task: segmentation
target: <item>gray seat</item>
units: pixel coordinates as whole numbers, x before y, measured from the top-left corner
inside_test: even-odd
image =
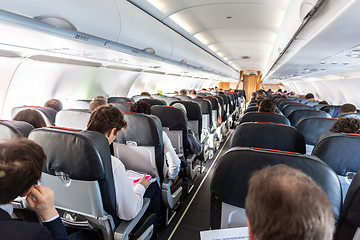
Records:
[[[125,97],[110,97],[107,99],[108,103],[124,102],[134,102],[133,99]]]
[[[284,164],[302,171],[313,179],[322,188],[329,198],[335,218],[339,218],[342,203],[341,188],[339,181],[334,171],[326,164],[318,158],[314,156],[256,149],[236,147],[226,152],[220,159],[214,171],[212,178],[210,187],[211,195],[210,218],[210,225],[211,229],[242,227],[247,226],[245,211],[245,201],[248,190],[248,182],[253,172],[261,169],[268,165]]]
[[[80,131],[57,128],[40,128],[35,130],[30,133],[29,138],[40,145],[43,149],[47,157],[46,165],[41,178],[40,183],[51,188],[54,192],[55,200],[55,205],[58,210],[65,224],[75,228],[88,229],[99,229],[104,240],[110,240],[116,238],[121,238],[126,239],[128,235],[139,221],[144,213],[149,203],[145,203],[139,214],[132,221],[122,221],[118,218],[116,208],[114,181],[109,143],[105,136],[99,132],[85,131]],[[153,224],[143,232],[149,238],[152,234]],[[72,215],[76,212],[77,217],[67,217]]]
[[[59,111],[56,117],[55,125],[59,127],[70,128],[85,130],[86,130],[88,121],[89,121],[90,117],[92,111],[87,109],[65,109],[67,110],[63,110]]]
[[[20,111],[26,109],[32,109],[37,111],[41,114],[44,119],[47,126],[54,126],[55,124],[55,120],[57,113],[54,109],[49,107],[33,106],[18,106],[20,107],[15,107],[12,109],[11,114],[12,118]]]
[[[19,137],[23,137],[27,138],[30,132],[34,129],[32,125],[26,122],[21,121],[9,120],[0,120],[0,142],[4,140],[14,140],[18,138]]]

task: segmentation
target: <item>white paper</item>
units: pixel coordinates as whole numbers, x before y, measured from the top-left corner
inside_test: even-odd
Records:
[[[200,234],[201,240],[249,240],[248,229],[247,227],[241,227],[239,228],[230,228],[214,230],[205,231],[201,231]]]

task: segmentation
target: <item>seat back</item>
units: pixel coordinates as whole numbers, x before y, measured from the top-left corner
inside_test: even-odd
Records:
[[[149,115],[136,113],[124,113],[124,117],[127,123],[127,129],[121,129],[113,143],[114,155],[121,160],[127,169],[146,173],[156,177],[159,182],[162,182],[164,178],[163,174],[164,158],[164,154],[161,122],[159,118],[153,115]]]
[[[21,121],[9,120],[0,120],[0,142],[4,140],[13,140],[18,138],[19,137],[23,137],[27,138],[30,132],[34,129],[32,125],[26,122]]]
[[[125,102],[120,101],[112,103],[114,105],[118,108],[123,112],[129,112],[130,110],[130,108],[133,104],[133,102]]]
[[[152,114],[158,117],[162,124],[163,129],[167,134],[170,139],[173,146],[176,150],[176,154],[183,154],[185,157],[186,148],[188,143],[187,134],[187,118],[184,112],[180,109],[175,108],[170,106],[164,106],[159,105],[155,106],[152,106]]]
[[[345,198],[345,199],[339,220],[336,227],[335,236],[335,240],[353,240],[359,239],[360,229],[360,218],[359,220],[360,212],[359,208],[360,204],[360,171],[358,171],[353,179]]]
[[[87,109],[65,109],[67,110],[63,110],[59,111],[56,117],[55,125],[59,127],[70,128],[85,130],[86,130],[88,121],[89,121],[90,117],[92,111]]]
[[[282,111],[283,109],[286,105],[290,105],[296,103],[294,104],[298,104],[299,103],[293,100],[287,99],[278,99],[280,100],[276,101],[276,104],[278,108]]]
[[[151,106],[158,105],[167,105],[165,101],[163,100],[151,98],[143,98],[145,99],[140,99],[143,101],[147,103]]]
[[[192,100],[192,98],[190,96],[186,95],[176,95],[173,97],[186,101]]]
[[[201,106],[199,103],[191,101],[187,101],[179,100],[180,101],[175,101],[171,103],[172,105],[176,103],[180,103],[184,105],[186,109],[187,112],[188,126],[195,134],[196,138],[199,140],[201,139],[202,127],[202,119]]]
[[[314,109],[311,106],[299,104],[300,105],[295,104],[297,105],[288,105],[284,107],[282,111],[285,116],[288,117],[293,110],[302,109]]]
[[[133,99],[125,97],[110,97],[107,99],[108,103],[124,102],[134,102]]]
[[[166,105],[170,106],[170,104],[174,101],[180,100],[178,98],[165,96],[165,95],[156,94],[152,96],[156,99],[162,100],[166,102]]]
[[[327,133],[321,136],[320,137],[314,147],[312,154],[313,155],[318,157],[331,167],[337,174],[341,182],[343,190],[344,198],[351,182],[352,176],[355,173],[360,169],[360,150],[360,135],[358,134]]]
[[[285,116],[273,113],[261,112],[249,112],[244,114],[239,123],[250,122],[269,122],[283,124],[290,126],[290,121]]]
[[[249,105],[247,109],[246,109],[244,113],[247,114],[245,113],[253,112],[257,112],[259,108],[256,106],[251,106]]]
[[[281,124],[265,123],[260,123],[246,122],[248,123],[243,123],[236,128],[233,135],[230,143],[230,147],[235,147],[239,146],[244,147],[254,147],[277,150],[295,152],[304,154],[306,151],[305,142],[304,138],[299,131],[297,131],[294,127]]]
[[[311,117],[318,117],[327,118],[331,118],[331,116],[327,113],[323,111],[319,110],[309,109],[295,109],[297,110],[293,110],[288,116],[289,121],[290,120],[292,126],[296,127],[300,121],[306,118]]]
[[[324,107],[319,110],[322,110],[330,114],[332,118],[336,118],[339,112],[341,106],[339,105],[325,105]]]
[[[338,114],[338,117],[351,118],[360,119],[360,113],[345,113],[341,114]]]
[[[322,188],[329,198],[333,211],[336,220],[339,217],[342,204],[341,193],[341,187],[334,171],[327,165],[318,158],[314,156],[290,153],[270,151],[258,149],[236,147],[229,150],[221,157],[214,171],[212,178],[210,187],[211,195],[210,222],[211,229],[235,227],[241,227],[246,226],[245,201],[248,190],[248,183],[250,178],[254,172],[270,165],[284,164],[302,171],[313,179]]]
[[[336,120],[337,119],[331,118],[314,117],[310,117],[301,120],[296,127],[303,136],[304,136],[306,144],[313,145],[317,142],[318,138],[323,134],[328,133],[330,129]]]
[[[86,131],[80,131],[57,128],[43,128],[36,129],[30,133],[29,138],[40,145],[43,149],[47,157],[46,163],[41,180],[41,184],[49,187],[55,192],[55,206],[66,211],[71,211],[95,218],[100,219],[110,215],[117,226],[120,221],[116,214],[116,210],[114,180],[112,171],[110,147],[108,141],[104,135],[98,132]]]
[[[75,100],[72,106],[71,106],[72,108],[81,109],[89,109],[89,105],[92,100],[82,99],[78,99],[80,100]]]
[[[218,124],[217,119],[218,121],[218,115],[219,103],[217,99],[217,98],[210,96],[206,96],[202,98],[210,101],[211,105],[211,113],[212,125],[215,129],[216,128]]]
[[[212,108],[211,103],[209,100],[205,99],[194,99],[191,101],[199,103],[201,107],[202,121],[202,129],[206,129],[210,130],[212,122]]]
[[[135,102],[143,99],[147,99],[152,98],[152,97],[144,95],[135,95],[130,98]]]
[[[228,115],[230,111],[229,110],[229,98],[224,94],[219,94],[218,96],[222,98],[224,103],[224,109],[227,115]]]
[[[221,121],[224,122],[227,120],[226,112],[225,110],[224,101],[222,97],[215,95],[217,96],[213,96],[218,100],[219,105],[220,103],[221,111]]]
[[[37,111],[41,114],[44,119],[47,126],[54,126],[57,113],[54,109],[49,107],[33,106],[21,106],[17,107],[14,107],[11,112],[12,119],[19,111],[26,109],[32,109]]]

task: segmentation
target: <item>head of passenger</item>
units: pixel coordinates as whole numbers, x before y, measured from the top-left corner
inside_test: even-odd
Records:
[[[252,92],[251,95],[251,100],[255,100],[256,96],[256,92]]]
[[[258,108],[260,104],[265,98],[263,96],[257,96],[256,99],[256,105]]]
[[[185,106],[183,104],[179,103],[176,103],[172,105],[174,107],[183,111],[186,117],[187,114],[187,111]]]
[[[359,134],[360,132],[360,119],[351,118],[347,118],[339,117],[334,123],[330,130],[330,132],[339,133],[354,133]]]
[[[306,99],[314,99],[314,95],[311,93],[307,93],[305,96]]]
[[[107,101],[103,99],[99,98],[98,99],[94,99],[90,102],[89,106],[89,110],[93,111],[95,109],[100,106],[105,105],[107,105]]]
[[[141,94],[139,95],[144,96],[150,96],[151,98],[151,94],[148,92],[141,92]]]
[[[97,96],[93,99],[95,100],[99,99],[104,100],[107,104],[107,98],[103,96],[99,95],[100,96]]]
[[[283,99],[287,99],[289,98],[285,95],[281,95],[280,98]]]
[[[324,100],[322,101],[321,101],[317,104],[322,105],[328,105],[330,104],[326,101]]]
[[[353,104],[347,103],[345,104],[344,104],[340,107],[339,112],[339,114],[348,113],[356,113],[357,111],[356,107]]]
[[[131,105],[130,110],[129,108],[130,112],[138,113],[141,113],[151,115],[151,106],[147,103],[144,101],[140,100]]]
[[[19,111],[13,118],[13,120],[22,121],[26,122],[30,124],[35,128],[39,128],[46,127],[46,124],[44,119],[40,113],[36,110],[30,109],[26,109]]]
[[[183,95],[181,96],[187,95],[187,90],[185,89],[181,89],[180,91],[180,95]]]
[[[191,90],[190,89],[189,94],[194,95],[196,95],[196,90]]]
[[[32,189],[34,185],[36,185],[41,176],[42,170],[43,169],[46,157],[41,147],[32,141],[27,139],[18,139],[20,140],[0,143],[0,204],[7,204],[19,196],[26,196]]]
[[[310,239],[315,240],[328,240],[332,239],[334,227],[334,219],[332,209],[329,201],[326,195],[323,191],[312,179],[302,172],[284,165],[267,166],[266,168],[254,173],[249,182],[249,188],[245,206],[249,229],[250,240],[306,240]]]
[[[123,113],[115,106],[111,104],[107,105],[104,105],[97,108],[91,113],[89,121],[87,125],[87,130],[92,131],[96,131],[104,134],[108,139],[110,145],[113,142],[120,130],[127,127],[127,122],[125,121]]]
[[[265,112],[274,113],[276,109],[276,105],[274,101],[270,99],[266,98],[262,100],[259,105],[259,112]]]
[[[63,106],[60,100],[56,99],[52,99],[48,100],[46,103],[45,101],[44,107],[48,107],[52,108],[58,112],[59,111],[63,109]]]

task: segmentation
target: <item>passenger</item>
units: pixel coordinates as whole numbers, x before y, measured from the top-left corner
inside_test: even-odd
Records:
[[[326,240],[331,240],[333,235],[334,227],[334,218],[331,206],[328,198],[321,188],[309,177],[302,172],[284,165],[277,165],[275,166],[269,166],[253,174],[249,182],[249,189],[245,204],[246,214],[248,219],[249,235],[250,240]]]
[[[262,100],[259,105],[259,110],[257,111],[262,112],[275,113],[276,107],[276,105],[274,101],[270,99],[266,98]]]
[[[358,119],[353,118],[349,118],[339,117],[334,123],[330,130],[330,132],[339,133],[351,133],[360,134],[360,120]]]
[[[340,107],[338,115],[338,117],[346,113],[356,113],[357,111],[356,107],[353,104],[347,103],[345,104],[344,104]]]
[[[256,107],[259,107],[260,103],[265,99],[263,96],[257,96],[256,99]]]
[[[196,95],[196,90],[189,90],[189,94],[192,95]]]
[[[89,110],[93,111],[95,109],[100,106],[105,105],[107,105],[107,101],[101,98],[96,98],[92,100],[89,105]]]
[[[124,220],[132,220],[139,212],[143,205],[143,196],[151,199],[150,205],[148,210],[157,214],[156,227],[156,233],[160,221],[161,199],[160,189],[157,183],[155,182],[151,184],[149,179],[145,179],[145,175],[136,183],[134,187],[132,186],[131,182],[127,176],[125,168],[122,162],[114,156],[111,156],[112,170],[113,170],[115,191],[116,195],[116,203],[117,215]],[[99,132],[105,135],[109,142],[109,146],[113,142],[121,129],[126,127],[127,124],[122,113],[118,108],[111,104],[107,105],[104,105],[97,108],[92,112],[86,130]]]
[[[107,104],[107,98],[103,96],[99,95],[100,96],[96,96],[93,100],[99,100],[97,99],[104,100]]]
[[[321,101],[317,104],[322,105],[328,105],[330,104],[326,101],[324,100],[322,101]]]
[[[30,109],[25,109],[20,111],[13,117],[12,121],[13,120],[22,121],[26,122],[30,124],[35,128],[39,128],[46,127],[46,124],[44,119],[40,113],[36,110]]]
[[[188,148],[190,152],[196,154],[194,155],[198,155],[201,153],[202,147],[201,143],[195,136],[194,132],[190,129],[188,129],[187,134],[188,143],[187,150]],[[179,109],[183,111],[186,117],[186,115],[188,114],[184,105],[180,103],[176,103],[172,106]]]
[[[58,112],[63,109],[63,106],[60,100],[56,99],[52,99],[48,100],[46,103],[45,101],[44,107],[48,107],[52,108]]]
[[[182,96],[186,96],[187,94],[187,90],[185,89],[181,89],[180,92],[181,97]]]
[[[35,239],[39,240],[52,239],[68,239],[68,236],[60,218],[54,206],[54,194],[52,190],[44,186],[36,185],[40,177],[45,163],[46,157],[41,147],[37,144],[30,140],[25,139],[21,139],[16,141],[11,141],[0,143],[0,223],[0,239],[4,240],[25,239]],[[12,201],[19,196],[25,197],[30,208],[38,214],[43,222],[42,226],[37,223],[17,220],[13,212]]]
[[[314,102],[315,101],[314,96],[312,93],[308,93],[305,95],[305,99],[307,99],[312,102]]]
[[[141,94],[139,95],[143,96],[147,96],[152,97],[150,93],[148,92],[141,92]]]
[[[171,179],[175,182],[177,181],[179,176],[178,176],[180,169],[181,161],[178,157],[170,140],[166,133],[163,130],[162,132],[164,148],[164,154],[165,156],[164,161],[166,161],[164,164],[163,174],[169,178],[167,179]],[[149,104],[143,101],[140,100],[136,102],[130,107],[130,112],[141,113],[151,115],[151,108]]]

